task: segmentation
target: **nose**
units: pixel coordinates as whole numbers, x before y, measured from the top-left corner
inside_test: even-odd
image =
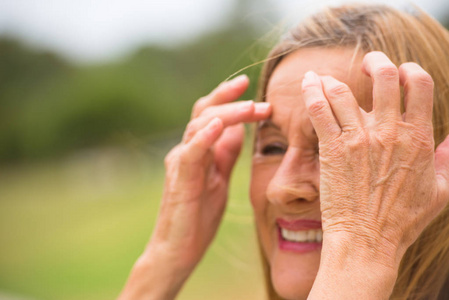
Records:
[[[319,167],[318,158],[298,148],[289,147],[282,160],[275,174],[268,185],[266,193],[268,200],[274,204],[285,205],[299,201],[310,202],[316,201],[319,197]]]

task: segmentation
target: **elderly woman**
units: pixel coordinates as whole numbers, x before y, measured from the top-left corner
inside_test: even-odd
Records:
[[[250,199],[253,207],[269,299],[449,299],[449,212],[446,206],[449,199],[449,116],[449,34],[443,27],[422,12],[408,14],[383,6],[356,5],[328,9],[311,17],[289,32],[269,54],[260,82],[258,102],[234,102],[246,89],[249,83],[247,77],[241,76],[222,84],[210,94],[197,101],[182,141],[166,157],[166,184],[156,228],[146,250],[137,262],[120,299],[173,299],[203,255],[215,234],[225,207],[230,174],[240,150],[244,134],[242,122],[258,122],[253,157]]]

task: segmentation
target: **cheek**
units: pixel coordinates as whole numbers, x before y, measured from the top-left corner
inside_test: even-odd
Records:
[[[258,239],[262,252],[266,259],[270,260],[271,255],[272,243],[270,237],[270,212],[273,208],[270,204],[266,197],[266,193],[267,187],[274,173],[265,165],[254,165],[253,163],[252,170],[250,188],[250,198],[254,214],[256,228],[258,233]]]
[[[257,217],[265,210],[268,204],[266,197],[266,191],[270,181],[273,177],[277,167],[258,164],[253,163],[252,168],[250,186],[250,197],[251,203]]]
[[[260,245],[266,258],[270,261],[273,246],[272,235],[273,234],[272,229],[274,222],[273,212],[274,208],[268,200],[266,196],[267,188],[277,169],[277,164],[253,164],[252,171],[250,191],[250,198],[254,213],[255,223],[258,234]]]

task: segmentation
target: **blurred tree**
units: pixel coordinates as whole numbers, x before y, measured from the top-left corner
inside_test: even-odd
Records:
[[[180,135],[189,117],[191,107],[194,101],[211,90],[236,71],[258,60],[263,55],[255,54],[257,58],[250,57],[256,52],[255,47],[262,26],[246,17],[254,5],[254,0],[236,1],[236,7],[229,17],[228,26],[200,37],[186,44],[171,48],[151,46],[144,47],[121,61],[102,65],[78,66],[69,64],[55,54],[39,52],[6,37],[0,40],[0,145],[0,162],[23,161],[31,159],[55,157],[80,148],[107,145],[119,145],[131,141],[148,143],[174,132]],[[258,66],[248,70],[253,83],[244,97],[250,99],[254,97],[255,85],[259,70]]]
[[[161,139],[180,135],[188,119],[193,102],[201,96],[207,94],[219,83],[237,71],[258,61],[265,56],[272,43],[269,39],[260,39],[262,33],[268,31],[276,17],[268,12],[260,10],[268,0],[242,0],[235,2],[235,6],[228,18],[227,26],[175,47],[146,46],[119,61],[101,65],[77,66],[69,63],[52,53],[34,50],[9,37],[0,37],[0,163],[55,157],[80,148],[108,145],[120,145],[138,142],[142,144],[151,143]],[[243,99],[252,99],[255,94],[256,80],[260,70],[260,63],[242,72],[250,76],[252,84]],[[449,27],[449,16],[443,24]]]
[[[70,66],[57,56],[49,52],[39,52],[35,50],[31,50],[17,41],[10,37],[5,37],[0,40],[0,146],[0,160],[4,161],[21,157],[24,154],[19,139],[20,116],[24,108],[31,104],[35,100],[30,96],[42,90],[46,90],[54,83],[57,78],[66,77],[72,70]]]

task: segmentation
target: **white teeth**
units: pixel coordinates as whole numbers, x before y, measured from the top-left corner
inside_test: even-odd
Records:
[[[307,235],[308,241],[315,241],[316,239],[316,232],[315,230],[311,230],[307,232]]]
[[[303,231],[293,231],[282,228],[281,229],[281,234],[284,239],[289,241],[298,242],[322,242],[322,230],[320,229]]]
[[[321,230],[319,230],[318,232],[317,230],[316,238],[317,242],[322,242],[322,236],[323,234]]]
[[[301,241],[303,242],[308,241],[308,232],[306,231],[297,231],[295,234],[295,239],[293,240]]]

